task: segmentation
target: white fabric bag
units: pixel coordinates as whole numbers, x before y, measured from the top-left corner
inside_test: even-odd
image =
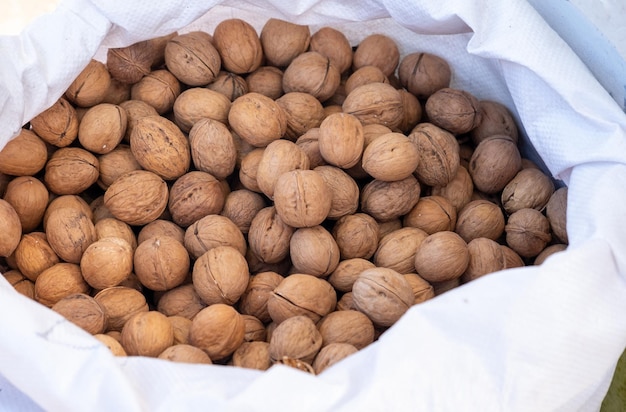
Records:
[[[270,16],[310,25],[312,33],[326,24],[344,31],[354,45],[373,31],[390,35],[398,42],[401,52],[426,51],[447,58],[453,69],[452,86],[468,90],[478,98],[500,101],[516,112],[527,136],[551,173],[569,186],[568,215],[569,250],[553,256],[542,265],[494,273],[413,308],[378,341],[316,377],[282,366],[262,372],[229,367],[177,364],[148,358],[115,358],[96,340],[51,311],[14,292],[3,279],[0,283],[0,376],[48,411],[295,410],[553,411],[593,411],[599,408],[618,358],[626,344],[626,220],[621,209],[626,202],[626,116],[561,38],[557,36],[525,0],[412,0],[384,1],[306,0],[292,3],[273,0],[144,1],[68,0],[15,37],[0,37],[0,148],[28,120],[52,104],[94,55],[102,57],[105,47],[119,47],[176,30],[212,30],[223,18],[240,17],[260,29]]]

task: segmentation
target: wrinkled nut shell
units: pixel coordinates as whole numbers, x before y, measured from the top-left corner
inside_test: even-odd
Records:
[[[458,142],[452,134],[430,123],[421,123],[414,128],[409,136],[409,140],[413,142],[417,147],[420,157],[417,167],[415,171],[419,180],[425,184],[431,186],[444,186],[450,183],[456,176],[460,163],[460,151]]]
[[[425,109],[430,122],[455,134],[461,134],[469,132],[473,129],[480,123],[481,117],[479,102],[475,97],[468,92],[463,90],[448,88],[444,88],[439,90],[430,96],[426,102]]]
[[[520,209],[525,208],[529,208],[541,210],[545,207],[554,191],[554,185],[551,179],[540,170],[532,168],[520,170],[516,176],[507,184],[503,190],[501,197],[503,207],[509,215]]]
[[[211,174],[196,170],[187,173],[177,179],[170,189],[168,204],[168,209],[172,216],[172,220],[181,227],[187,227],[196,221],[210,214],[216,214],[220,212],[224,206],[225,198],[221,183]]]
[[[430,299],[434,297],[435,295],[434,289],[432,285],[424,279],[418,275],[414,273],[409,273],[404,275],[406,280],[408,281],[411,286],[415,299],[413,304],[418,304]]]
[[[340,250],[333,236],[324,228],[320,225],[311,227],[297,229],[293,234],[290,240],[290,257],[295,271],[299,273],[304,273],[319,277],[324,277],[328,275],[335,269],[339,262],[340,258]]]
[[[399,126],[404,118],[402,98],[398,90],[389,84],[381,83],[370,83],[358,87],[348,94],[342,105],[343,112],[355,116],[363,125],[374,124],[381,124],[388,127],[393,130]]]
[[[121,343],[126,352],[130,356],[141,356],[156,357],[167,348],[172,346],[174,337],[173,333],[173,329],[170,322],[166,316],[156,311],[150,311],[148,312],[140,312],[134,315],[127,321],[122,330],[121,335]]]
[[[63,260],[70,263],[79,263],[84,252],[97,238],[95,227],[89,216],[79,209],[67,208],[53,210],[49,216],[46,227],[46,234],[48,242],[57,255]]]
[[[173,107],[175,123],[179,126],[182,131],[188,133],[197,122],[203,119],[212,119],[225,124],[228,120],[228,113],[230,109],[231,102],[227,97],[220,93],[207,88],[195,87],[184,91],[177,97]]]
[[[448,231],[444,231],[435,233],[427,237],[420,245],[417,249],[415,256],[415,268],[421,277],[430,282],[440,282],[449,280],[460,277],[465,271],[469,263],[469,253],[466,242],[456,233]]]
[[[48,157],[48,151],[45,142],[31,130],[22,129],[18,135],[7,142],[5,146],[0,151],[0,173],[13,176],[31,176],[36,174],[45,167]]]
[[[154,291],[164,291],[169,290],[183,283],[187,276],[190,268],[190,260],[189,255],[182,243],[172,237],[164,236],[162,237],[154,237],[143,242],[137,247],[133,258],[135,273],[141,284]]]
[[[273,292],[270,297],[267,303],[268,312],[274,322],[280,323],[291,317],[300,315],[308,317],[316,322],[324,316],[331,312],[335,307],[337,300],[335,291],[327,281],[308,274],[292,274],[283,279]]]
[[[32,119],[30,123],[33,131],[44,141],[58,147],[65,147],[72,143],[78,136],[79,124],[76,109],[65,99],[61,97],[49,108]]]
[[[80,107],[91,107],[102,102],[109,88],[111,81],[111,77],[106,67],[102,62],[92,59],[76,78],[70,85],[65,93],[65,97],[71,102]]]
[[[107,325],[107,317],[105,311],[93,297],[82,293],[67,296],[53,305],[51,309],[60,314],[73,323],[91,334],[103,333]]]
[[[23,235],[14,253],[15,262],[22,275],[34,282],[41,272],[59,262],[59,258],[51,247],[46,238],[45,233],[39,232],[33,232]],[[3,230],[5,240],[7,238],[8,231]],[[7,218],[1,218],[0,222],[7,222]]]
[[[412,53],[405,56],[400,63],[398,70],[399,79],[401,83],[407,90],[421,99],[426,99],[438,90],[448,87],[451,79],[451,71],[450,67],[446,61],[440,57],[429,53]]]
[[[307,93],[312,95],[322,102],[328,100],[335,92],[339,86],[340,82],[340,72],[332,63],[330,59],[314,51],[310,51],[301,54],[294,59],[285,70],[283,76],[283,89],[285,93],[294,92],[300,92]]]
[[[216,48],[213,46],[211,36],[207,33],[199,31],[193,31],[175,37],[169,40],[165,48],[165,62],[169,70],[182,82],[190,86],[201,86],[209,84],[215,79],[219,72],[221,64],[221,58]]]
[[[206,172],[221,180],[225,179],[233,173],[237,159],[237,148],[232,134],[224,124],[216,120],[208,119],[204,118],[197,121],[191,129],[189,133],[189,139],[193,164],[198,170]]]
[[[250,73],[255,70],[261,65],[263,57],[263,51],[260,39],[254,28],[248,23],[240,19],[228,19],[219,23],[216,27],[213,34],[213,43],[218,51],[222,59],[222,64],[225,70],[238,74]]]
[[[355,51],[353,57],[353,67],[357,69],[366,66],[373,66],[377,67],[387,76],[393,75],[399,63],[400,55],[398,48],[394,40],[387,36],[380,34],[373,34],[366,37],[360,42]]]
[[[229,356],[244,342],[245,330],[245,325],[242,316],[232,307],[228,305],[218,303],[207,307],[203,309],[193,318],[189,338],[190,344],[203,350],[211,359],[215,361],[223,359]]]
[[[133,267],[133,250],[129,243],[122,238],[113,237],[97,240],[89,245],[84,252],[80,260],[80,265],[83,276],[86,282],[92,287],[96,289],[103,289],[119,285],[123,281],[128,278],[132,271]]]
[[[461,282],[466,283],[493,272],[501,270],[506,267],[506,259],[502,247],[496,242],[490,239],[484,238],[476,238],[468,243],[469,263],[467,268],[461,278]]]
[[[47,163],[45,168],[44,181],[51,192],[61,195],[70,194],[78,194],[86,190],[98,180],[99,174],[99,163],[95,155],[84,149],[76,147],[65,147],[55,151]]]
[[[333,65],[342,73],[346,72],[352,65],[353,52],[349,41],[343,33],[331,27],[322,27],[310,37],[310,50],[317,52],[328,58]]]
[[[78,265],[72,263],[60,262],[43,271],[38,277],[35,283],[35,300],[44,305],[50,307],[65,297],[75,293],[88,293],[90,289],[89,285],[85,282]]]
[[[135,314],[139,312],[147,312],[149,309],[145,296],[137,290],[123,286],[115,286],[115,287],[103,289],[94,296],[94,298],[104,310],[107,315],[107,331],[121,331],[125,323],[129,319]]]
[[[328,216],[332,203],[332,197],[330,189],[320,174],[314,171],[308,170],[293,170],[280,175],[275,185],[274,196],[276,211],[283,221],[288,225],[296,228],[303,227],[311,227],[321,224]]]
[[[273,141],[279,139],[286,133],[287,123],[285,115],[281,107],[273,100],[261,94],[252,92],[244,95],[235,100],[232,104],[228,116],[228,121],[235,133],[248,143],[257,147],[264,147]]]
[[[20,242],[22,233],[22,227],[19,216],[11,204],[4,199],[0,199],[0,232],[2,233],[2,237],[0,240],[0,256],[7,257],[13,254],[13,253],[17,248]]]
[[[215,247],[222,246],[230,246],[235,248],[240,254],[245,256],[247,245],[244,236],[236,225],[226,217],[219,215],[208,215],[190,225],[185,232],[184,243],[192,258],[196,259],[209,250]]]
[[[551,229],[555,237],[566,244],[568,243],[568,237],[566,227],[567,218],[566,214],[567,210],[567,195],[568,191],[567,187],[561,187],[554,192],[550,198],[546,207],[546,215],[549,221]]]
[[[157,219],[165,211],[168,201],[168,188],[166,182],[155,173],[145,170],[137,170],[123,175],[110,185],[104,195],[104,204],[111,213],[118,219],[131,225],[144,225]]]
[[[361,209],[379,221],[383,222],[395,219],[408,213],[417,203],[419,199],[421,191],[420,184],[412,175],[402,180],[390,182],[386,182],[378,180],[374,180],[367,184],[361,192]],[[393,204],[390,204],[389,199],[394,199]]]
[[[355,281],[363,270],[376,267],[373,263],[368,260],[361,258],[352,258],[340,261],[338,265],[331,275],[328,278],[329,283],[339,292],[350,292]]]
[[[367,269],[362,272],[354,283],[352,292],[354,301],[354,306],[369,317],[376,326],[391,326],[404,314],[413,303],[414,299],[412,288],[406,279],[399,273],[391,269],[378,267],[380,268]]]
[[[279,324],[273,332],[269,344],[269,352],[271,361],[276,362],[284,357],[287,357],[308,363],[312,362],[322,346],[322,337],[312,320],[305,316],[294,316]]]
[[[160,359],[168,360],[174,362],[198,364],[213,364],[210,358],[202,349],[186,344],[177,344],[167,348],[157,356]]]
[[[486,200],[473,200],[460,210],[457,216],[457,222],[455,231],[468,243],[473,239],[483,237],[496,240],[501,236],[504,231],[505,223],[504,214],[498,205]]]
[[[373,323],[364,313],[355,310],[334,311],[327,315],[318,322],[317,326],[319,331],[322,336],[324,346],[335,343],[347,343],[354,346],[358,349],[362,349],[374,341],[375,331]]]
[[[194,288],[198,294],[207,305],[211,305],[217,303],[222,303],[230,305],[234,305],[245,291],[250,278],[248,265],[243,255],[233,248],[226,246],[222,246],[211,249],[197,259],[194,264],[192,276]]]
[[[357,214],[347,215],[339,219],[334,226],[332,232],[340,252],[342,260],[354,258],[361,258],[368,259],[372,257],[378,246],[378,236],[379,226],[375,219],[368,215],[363,213],[355,213]]]
[[[507,245],[523,257],[533,257],[538,255],[546,246],[551,239],[550,225],[548,219],[540,212],[534,209],[524,208],[510,215],[505,228]]]
[[[418,248],[424,240],[428,237],[428,233],[419,228],[409,227],[403,227],[403,228],[393,231],[383,237],[380,241],[377,249],[374,255],[373,261],[377,266],[389,268],[403,274],[413,272],[414,268],[415,254]]]
[[[313,362],[312,366],[316,374],[319,374],[329,367],[331,366],[359,350],[355,347],[347,343],[331,343],[321,349]]]
[[[271,364],[269,352],[269,342],[260,342],[257,341],[253,342],[244,342],[233,354],[233,365],[239,367],[261,370],[266,370],[270,368]]]
[[[401,180],[411,175],[416,169],[420,159],[420,155],[417,145],[400,133],[388,133],[380,136],[373,140],[365,149],[362,156],[362,168],[369,174],[376,179],[384,181],[394,181]]]
[[[469,163],[469,171],[476,188],[484,193],[491,194],[501,191],[514,177],[521,168],[521,156],[516,144],[509,136],[501,135],[496,135],[485,139],[477,146],[473,153]]]
[[[308,26],[291,23],[280,19],[270,18],[264,25],[260,35],[260,39],[265,56],[269,64],[279,67],[287,66],[293,59],[307,50],[310,42],[310,31]]]
[[[165,292],[160,298],[157,303],[157,307],[158,311],[168,316],[180,316],[191,320],[199,311],[206,307],[206,305],[202,300],[191,283],[186,283],[182,285]]]

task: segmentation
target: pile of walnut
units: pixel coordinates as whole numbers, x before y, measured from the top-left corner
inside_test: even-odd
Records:
[[[232,18],[219,24],[212,35],[203,32],[177,33],[108,52],[106,65],[93,59],[56,104],[38,116],[1,151],[0,250],[4,275],[18,291],[49,307],[92,334],[118,355],[142,355],[184,362],[217,363],[264,370],[279,362],[316,373],[373,342],[413,305],[494,271],[543,261],[549,254],[565,249],[566,187],[555,191],[552,179],[519,155],[515,120],[501,103],[478,100],[466,91],[450,88],[451,66],[439,56],[417,52],[401,57],[395,41],[378,33],[366,37],[353,49],[343,34],[329,27],[311,34],[309,28],[270,18],[259,35],[249,23]]]

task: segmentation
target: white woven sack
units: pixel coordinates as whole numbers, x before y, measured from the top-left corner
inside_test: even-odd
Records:
[[[616,362],[626,344],[626,281],[626,221],[622,209],[626,203],[626,116],[566,44],[524,0],[390,0],[344,1],[306,0],[294,2],[259,0],[150,1],[68,0],[15,37],[0,37],[0,148],[28,120],[52,104],[94,55],[102,57],[105,47],[119,47],[176,30],[212,30],[223,18],[240,17],[260,29],[270,16],[310,25],[312,33],[326,24],[344,31],[354,45],[373,31],[386,34],[396,39],[402,53],[425,50],[447,58],[453,69],[452,86],[468,90],[478,98],[501,101],[516,113],[528,138],[552,174],[569,185],[568,214],[569,250],[552,256],[541,267],[527,267],[492,274],[414,307],[376,343],[315,377],[287,367],[274,367],[265,372],[218,366],[176,364],[148,358],[115,358],[98,341],[52,312],[14,292],[4,280],[0,281],[0,373],[6,382],[47,411],[297,410],[546,411],[597,411],[607,389]]]

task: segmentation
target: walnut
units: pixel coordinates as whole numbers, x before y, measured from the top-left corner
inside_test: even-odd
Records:
[[[300,273],[304,273],[318,277],[327,277],[337,266],[340,259],[340,250],[333,236],[324,228],[318,225],[318,226],[300,228],[295,231],[291,237],[290,244],[290,256],[295,272]]]
[[[232,221],[225,217],[220,215],[208,215],[195,222],[187,228],[184,238],[184,244],[193,259],[196,259],[209,250],[215,247],[222,246],[229,246],[233,247],[245,256],[247,246],[243,235],[236,225]]]
[[[431,284],[416,273],[408,273],[404,275],[404,276],[411,286],[415,299],[413,304],[417,304],[422,303],[434,297],[435,295],[434,289]]]
[[[455,208],[458,213],[465,205],[471,201],[474,188],[473,186],[473,182],[469,173],[465,167],[459,165],[455,177],[447,184],[443,186],[435,186],[431,188],[431,195],[441,196],[447,199]]]
[[[102,103],[88,109],[81,120],[78,131],[78,139],[82,146],[93,153],[102,154],[108,153],[115,149],[122,140],[125,134],[127,125],[127,115],[125,110],[120,106],[108,103]]]
[[[309,159],[305,152],[298,146],[289,140],[279,139],[268,144],[263,153],[258,165],[256,178],[258,186],[268,198],[273,199],[274,192],[276,183],[280,175],[285,172],[298,169],[309,169]]]
[[[76,264],[64,262],[60,262],[44,270],[37,278],[35,282],[35,300],[40,303],[46,306],[51,307],[60,300],[67,296],[77,293],[89,293],[90,287],[85,281],[81,273],[80,267]]]
[[[505,227],[507,245],[523,257],[533,257],[538,255],[546,246],[551,239],[550,224],[547,218],[540,212],[534,209],[527,208],[523,208],[510,215],[507,223]]]
[[[325,316],[317,323],[317,327],[322,337],[324,346],[335,343],[347,343],[354,346],[358,349],[362,349],[373,342],[375,332],[373,323],[364,313],[354,310],[345,310],[332,312]]]
[[[48,143],[58,147],[65,147],[71,144],[78,136],[79,124],[76,109],[65,99],[61,96],[52,106],[33,118],[30,123],[32,129],[40,138]]]
[[[431,123],[421,123],[416,126],[409,135],[409,140],[416,144],[420,157],[415,173],[420,181],[429,186],[444,186],[450,183],[456,175],[460,164],[460,156],[459,145],[456,139],[452,134],[437,126]]]
[[[240,229],[243,234],[248,234],[251,226],[252,221],[259,211],[267,206],[263,197],[257,193],[244,189],[235,190],[228,194],[225,200],[223,209],[221,210],[220,214],[230,219]]]
[[[515,121],[510,111],[502,104],[497,102],[486,100],[479,101],[479,110],[482,115],[479,123],[470,133],[472,141],[477,145],[486,138],[495,135],[509,135],[517,144],[519,132]]]
[[[156,311],[150,311],[146,312],[139,312],[134,315],[125,323],[121,333],[121,345],[129,356],[141,356],[156,357],[173,344],[174,335],[172,325],[166,316]]]
[[[27,233],[33,231],[42,223],[44,214],[49,201],[50,195],[45,185],[39,179],[29,176],[19,176],[12,179],[7,185],[3,199],[11,205],[19,217],[22,232]]]
[[[172,237],[166,236],[153,237],[139,244],[135,252],[133,260],[135,273],[142,285],[154,291],[166,291],[178,286],[184,282],[188,274],[190,267],[190,258],[187,251],[181,242]]]
[[[279,67],[284,67],[289,65],[294,58],[303,53],[308,49],[310,41],[310,31],[308,26],[291,23],[280,19],[270,18],[263,27],[260,36],[260,40],[263,47],[263,51],[269,64]]]
[[[214,81],[206,86],[209,89],[220,93],[224,95],[232,102],[237,98],[247,93],[248,93],[248,87],[246,79],[236,74],[224,71],[220,71]]]
[[[86,190],[98,180],[99,174],[99,163],[95,155],[84,149],[77,147],[66,147],[56,150],[48,161],[45,168],[44,181],[51,192],[62,195],[67,194],[78,194]]]
[[[376,179],[365,185],[361,192],[361,209],[379,221],[386,221],[395,219],[408,213],[417,203],[419,199],[421,191],[418,181],[412,175],[402,180],[390,182],[381,181]],[[389,203],[389,199],[394,199],[393,203]]]
[[[449,231],[442,231],[430,235],[420,243],[415,254],[415,268],[421,277],[430,282],[440,282],[449,280],[460,277],[464,273],[468,266],[470,257],[467,244],[457,233]]]
[[[381,124],[388,127],[393,130],[399,126],[404,119],[401,93],[392,86],[384,83],[370,83],[355,88],[347,95],[345,100],[342,105],[343,111],[356,117],[365,125],[372,124]]]
[[[312,362],[322,346],[322,337],[312,320],[305,316],[294,316],[279,324],[273,332],[269,344],[269,352],[271,361],[276,362],[284,357],[286,357],[308,363]]]
[[[415,227],[421,229],[430,234],[440,231],[454,231],[456,225],[457,215],[456,208],[445,198],[441,196],[434,195],[421,198],[412,210],[403,217],[403,226]]]
[[[535,265],[541,265],[547,258],[556,253],[563,251],[567,249],[567,245],[563,244],[554,244],[549,246],[548,246],[541,252],[536,257],[533,263]]]
[[[54,210],[50,215],[45,230],[48,242],[57,255],[66,262],[78,264],[84,252],[96,239],[96,234],[95,227],[89,216],[79,209],[69,208],[62,208]]]
[[[60,260],[48,242],[45,233],[41,232],[30,232],[22,235],[21,239],[14,252],[14,257],[17,268],[24,277],[34,282],[41,272],[59,262]],[[9,239],[9,231],[3,229],[4,239]],[[7,218],[2,218],[0,222],[7,222]]]
[[[416,52],[408,54],[402,59],[398,68],[398,74],[401,84],[410,92],[415,95],[420,99],[426,99],[437,91],[444,88],[449,87],[451,78],[451,70],[449,65],[445,60],[438,56],[427,53]]]
[[[99,174],[97,182],[100,187],[105,190],[119,177],[124,174],[133,171],[143,169],[137,161],[128,145],[120,144],[110,152],[99,156],[98,158],[99,168]]]
[[[356,347],[347,343],[331,343],[322,348],[316,357],[312,365],[314,370],[315,374],[319,374],[329,367],[340,361],[350,355],[359,351]]]
[[[289,252],[289,243],[295,229],[285,223],[277,212],[275,206],[271,206],[260,210],[252,220],[248,234],[248,240],[250,249],[262,262],[269,263],[277,263],[286,258]]]
[[[222,59],[222,64],[225,69],[236,74],[250,73],[257,69],[261,64],[263,57],[263,53],[262,44],[256,31],[250,24],[240,19],[233,18],[224,20],[217,25],[213,34],[213,42]]]
[[[73,323],[91,334],[103,333],[107,325],[107,316],[104,310],[94,298],[83,293],[77,293],[65,297],[54,304],[51,309],[60,314]]]
[[[83,276],[88,284],[95,289],[102,289],[118,285],[130,275],[133,269],[133,249],[127,241],[121,238],[115,237],[110,237],[94,241],[85,249],[80,260],[80,266]]]
[[[0,173],[13,176],[30,176],[35,175],[44,168],[48,159],[48,152],[46,144],[42,139],[33,132],[23,128],[18,135],[7,142],[5,146],[0,150]]]
[[[283,110],[286,116],[287,126],[285,137],[294,141],[309,130],[309,129],[319,127],[321,123],[326,116],[322,105],[319,100],[310,94],[299,92],[289,92],[275,100]]]
[[[90,61],[77,77],[73,81],[65,92],[65,98],[76,105],[82,107],[90,107],[102,102],[108,90],[111,81],[111,77],[105,65],[99,61],[92,59]]]
[[[496,193],[502,190],[514,177],[521,168],[521,156],[516,144],[509,136],[503,135],[496,135],[485,139],[477,146],[473,153],[469,163],[469,171],[474,182],[474,186],[479,190],[488,194]]]
[[[202,309],[207,306],[202,300],[191,283],[186,283],[167,291],[158,299],[157,306],[158,310],[168,316],[180,316],[188,319],[192,319]]]
[[[171,38],[167,43],[164,56],[167,67],[176,78],[182,82],[190,86],[204,86],[214,81],[219,72],[222,61],[220,55],[217,50],[213,45],[211,36],[207,33],[200,31],[193,31]]]
[[[193,268],[193,282],[195,290],[202,299],[208,305],[219,303],[233,305],[237,302],[246,289],[249,281],[249,271],[247,263],[243,255],[231,246],[219,246],[209,250],[195,261]]]
[[[302,315],[311,319],[316,322],[324,316],[334,310],[337,300],[336,293],[332,286],[327,281],[308,274],[293,274],[284,278],[271,294],[267,304],[268,312],[274,322],[281,323],[290,317]]]
[[[341,259],[361,258],[368,259],[372,257],[378,246],[378,234],[379,226],[375,219],[364,213],[357,213],[344,216],[337,221],[333,227],[332,232],[340,251]]]
[[[285,134],[287,127],[287,123],[285,115],[280,105],[270,98],[258,93],[250,92],[238,98],[232,104],[228,116],[228,121],[233,130],[244,140],[254,146],[260,147],[264,147],[273,141],[279,139]]]
[[[311,170],[300,170],[296,169],[280,175],[275,185],[274,200],[277,213],[286,224],[293,227],[310,227],[318,225],[324,221],[328,215],[332,204],[332,193],[320,174]]]
[[[173,222],[169,220],[158,219],[151,222],[142,227],[137,236],[137,243],[141,243],[146,240],[155,236],[170,236],[182,243],[184,239],[185,230]]]
[[[503,207],[509,215],[522,208],[531,208],[541,210],[545,207],[554,191],[554,185],[551,179],[540,170],[532,168],[520,170],[516,176],[507,184],[503,190],[501,197]]]
[[[353,57],[353,67],[357,69],[366,66],[376,66],[387,76],[394,73],[399,63],[400,56],[398,48],[394,40],[387,36],[380,34],[373,34],[366,37],[360,42],[355,51]]]
[[[479,101],[467,91],[450,88],[444,88],[437,91],[430,96],[426,102],[425,109],[430,122],[438,126],[455,134],[461,134],[469,132],[479,124],[482,115],[479,108]]]
[[[376,267],[373,263],[368,260],[361,258],[348,258],[350,259],[341,260],[335,269],[328,278],[329,283],[338,291],[343,292],[350,292],[355,281],[363,270]]]
[[[228,305],[218,303],[209,306],[203,309],[193,318],[190,333],[189,339],[190,344],[204,350],[212,360],[217,361],[224,359],[231,355],[244,341],[245,331],[245,325],[242,316],[232,307]]]
[[[172,220],[181,227],[187,227],[196,221],[208,215],[219,213],[222,209],[225,201],[225,197],[220,183],[213,175],[200,171],[196,170],[187,173],[178,178],[174,183],[170,189],[168,204],[168,208],[172,216]]]
[[[551,230],[556,238],[567,245],[568,241],[567,229],[566,225],[567,219],[567,201],[568,187],[561,187],[552,194],[546,206],[546,215],[549,221]]]
[[[411,175],[417,169],[420,158],[420,153],[417,145],[401,133],[388,133],[380,136],[373,140],[365,149],[362,156],[362,167],[367,173],[376,179],[384,181],[396,181],[404,179]]]
[[[261,272],[251,276],[245,291],[241,297],[239,304],[239,308],[242,314],[251,315],[255,317],[261,321],[266,323],[272,321],[267,308],[267,303],[273,290],[279,285],[283,278],[279,273],[267,271],[269,272]]]
[[[380,241],[374,256],[373,261],[377,266],[389,268],[403,274],[413,272],[415,267],[414,264],[416,251],[423,241],[428,237],[428,233],[419,228],[409,227],[403,227],[403,228],[393,231],[383,237]]]
[[[467,247],[469,254],[469,263],[465,271],[461,277],[461,282],[466,283],[493,272],[501,270],[506,267],[506,259],[504,255],[502,247],[496,241],[486,238],[475,238],[468,243]]]
[[[223,124],[227,123],[231,102],[225,95],[207,88],[199,87],[194,87],[183,91],[175,100],[173,107],[175,122],[183,132],[188,133],[197,122],[206,119],[210,119],[218,121]]]
[[[222,123],[216,120],[205,118],[197,121],[189,132],[189,141],[193,163],[198,170],[206,172],[221,180],[225,179],[232,174],[235,169],[237,158],[237,150],[233,136],[226,126]]]
[[[321,54],[314,51],[308,51],[297,56],[291,62],[284,71],[283,80],[283,89],[285,93],[294,92],[302,92],[311,94],[322,102],[326,101],[334,94],[340,83],[340,72],[329,59]]]
[[[256,341],[254,342],[243,342],[240,346],[233,354],[232,358],[234,366],[251,369],[266,370],[270,368],[271,364],[269,353],[269,342],[260,342]]]
[[[273,100],[276,100],[284,94],[283,87],[283,71],[276,67],[272,66],[261,66],[245,78],[249,93],[258,93],[268,97]]]
[[[163,359],[175,362],[198,364],[213,364],[210,358],[202,349],[186,344],[176,344],[167,348],[157,356],[159,359]]]
[[[457,222],[455,231],[468,243],[473,239],[481,237],[485,237],[496,241],[502,234],[504,230],[505,222],[504,216],[501,209],[495,204],[486,200],[473,200],[460,210],[457,216]]]
[[[345,83],[345,93],[346,95],[359,86],[370,83],[390,83],[387,77],[379,67],[371,65],[367,65],[359,68],[352,73],[347,79]]]
[[[314,171],[320,174],[332,192],[331,197],[331,208],[328,214],[327,218],[332,220],[341,218],[353,214],[357,211],[359,204],[359,188],[356,182],[348,174],[338,167],[327,165],[315,167]]]
[[[333,65],[337,68],[340,73],[346,72],[352,65],[353,54],[351,45],[346,37],[342,32],[330,27],[322,27],[310,37],[310,50],[317,52],[328,58]]]
[[[131,87],[131,99],[143,101],[154,107],[158,114],[164,114],[170,111],[181,92],[181,86],[178,80],[172,73],[165,69],[158,69],[145,76]]]

